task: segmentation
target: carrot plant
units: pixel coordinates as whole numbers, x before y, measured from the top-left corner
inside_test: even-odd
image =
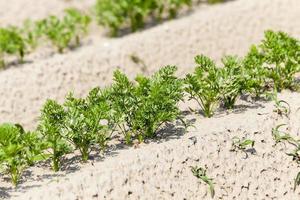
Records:
[[[267,73],[266,69],[264,65],[265,62],[264,57],[259,51],[257,47],[253,45],[250,49],[250,50],[243,60],[243,66],[246,72],[246,91],[258,97],[265,93],[265,92],[268,88],[266,87],[268,86]]]
[[[146,21],[152,17],[160,20],[163,13],[168,12],[170,17],[174,18],[179,10],[182,6],[191,4],[191,0],[169,0],[165,1],[161,0],[146,0],[148,1],[140,0],[117,0],[113,1],[107,0],[97,0],[95,7],[95,12],[97,16],[98,23],[104,26],[109,28],[112,36],[117,36],[119,30],[129,25],[132,32],[136,31],[144,27]]]
[[[74,9],[66,9],[66,14],[63,19],[61,19],[55,16],[51,16],[45,19],[36,22],[37,26],[38,26],[37,31],[42,30],[44,35],[51,41],[53,45],[57,47],[59,53],[63,53],[64,49],[71,46],[78,46],[80,42],[80,38],[87,32],[87,28],[90,22],[90,17],[86,15],[81,14],[78,10]]]
[[[158,130],[166,123],[174,120],[181,114],[177,106],[178,102],[183,98],[182,81],[174,76],[174,74],[177,68],[173,66],[168,66],[161,69],[151,77],[138,76],[136,79],[136,84],[130,81],[127,76],[119,71],[115,71],[114,76],[114,83],[111,87],[111,93],[110,97],[112,104],[112,108],[115,112],[115,118],[119,128],[125,136],[127,143],[130,143],[132,137],[137,137],[141,141],[147,138],[151,138],[155,137]]]
[[[41,39],[46,28],[44,23],[41,22],[43,21],[39,21],[35,22],[29,19],[25,21],[23,26],[20,31],[20,32],[24,39],[24,41],[27,47],[27,50],[32,51],[34,51],[40,44],[42,42]]]
[[[189,94],[189,98],[195,100],[201,108],[203,112],[206,117],[212,117],[216,108],[218,105],[221,97],[220,74],[220,70],[217,68],[215,63],[209,58],[203,55],[195,56],[195,61],[198,66],[195,69],[194,74],[188,74],[185,79],[186,86],[185,91]]]
[[[125,1],[119,1],[119,3],[113,2],[115,1],[105,0],[97,0],[97,2],[95,6],[95,10],[97,17],[97,19],[98,23],[110,29],[110,34],[113,36],[117,36],[118,32],[118,31],[123,24],[125,20],[126,12],[124,8]]]
[[[265,76],[260,76],[261,79],[265,77],[270,84],[279,91],[283,89],[295,89],[295,75],[300,69],[300,45],[299,41],[291,37],[287,34],[282,32],[275,32],[270,30],[265,32],[265,38],[263,39],[261,44],[256,47],[252,47],[250,54],[248,56],[248,60],[250,60],[250,64],[256,61],[256,65],[252,67],[259,67],[258,69],[254,68],[254,70],[260,70],[262,63],[264,67],[264,72]]]
[[[73,8],[70,8],[65,10],[66,16],[65,14],[64,20],[67,25],[70,26],[71,31],[72,31],[75,38],[75,44],[77,47],[80,43],[80,39],[88,33],[88,29],[89,25],[91,22],[91,17],[87,15],[83,14],[78,10]]]
[[[23,59],[25,54],[25,50],[26,48],[25,43],[22,37],[18,32],[16,28],[11,28],[0,28],[0,68],[5,66],[5,59],[4,61],[5,55],[15,55],[19,57],[20,62],[23,62]]]
[[[212,198],[214,197],[215,193],[213,181],[213,179],[208,177],[206,173],[206,169],[203,169],[205,168],[194,166],[196,167],[192,167],[191,170],[194,176],[201,180],[209,186],[209,190]]]
[[[238,59],[237,57],[231,56],[227,56],[222,59],[222,61],[224,66],[218,70],[220,70],[220,79],[219,77],[220,82],[219,84],[221,95],[221,99],[223,103],[225,108],[230,109],[234,108],[235,103],[239,95],[241,95],[246,89],[246,76],[245,71],[241,63]]]
[[[165,0],[167,1],[160,0],[156,0],[156,4],[158,5],[159,15],[158,17],[161,18],[161,15],[165,13],[162,12],[167,12],[169,16],[169,18],[175,18],[177,16],[178,12],[184,5],[191,6],[192,4],[192,0]]]
[[[41,116],[39,120],[38,132],[42,135],[43,140],[46,143],[49,150],[49,156],[52,162],[52,169],[55,171],[59,171],[61,164],[61,160],[63,156],[71,151],[71,149],[69,145],[65,139],[63,134],[64,122],[66,116],[66,112],[62,105],[58,104],[55,100],[47,100],[43,107],[41,111]]]
[[[94,88],[89,94],[86,99],[76,98],[71,94],[68,95],[65,103],[66,111],[65,125],[64,132],[67,138],[81,153],[82,161],[86,162],[88,160],[91,149],[95,144],[99,144],[102,150],[105,150],[106,144],[109,138],[108,131],[109,131],[108,116],[110,108],[105,98],[101,95],[101,90],[98,88]],[[101,124],[104,120],[105,124]]]
[[[16,186],[21,176],[24,169],[30,165],[32,165],[36,162],[45,159],[42,155],[42,148],[38,145],[40,141],[37,136],[33,133],[26,133],[20,125],[16,125],[7,123],[0,125],[0,169],[6,173],[10,175],[12,183]]]

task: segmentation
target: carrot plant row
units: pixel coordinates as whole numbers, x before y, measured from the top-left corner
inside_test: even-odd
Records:
[[[23,27],[14,27],[0,28],[0,68],[6,67],[5,63],[7,56],[11,55],[17,57],[20,63],[22,63],[25,55],[33,51],[36,47],[41,45],[46,42],[50,43],[56,48],[59,53],[63,53],[66,48],[73,48],[80,45],[80,40],[87,34],[89,25],[92,19],[92,16],[83,13],[76,9],[71,8],[65,10],[65,16],[61,18],[54,16],[50,16],[44,19],[35,22],[28,20],[25,22]],[[96,17],[98,23],[103,26],[109,28],[112,36],[117,36],[120,30],[130,26],[132,32],[136,31],[144,27],[145,23],[154,18],[158,22],[167,16],[170,18],[174,18],[183,6],[192,6],[192,0],[145,0],[113,0],[98,0],[93,8],[93,13]],[[223,1],[223,0],[214,1],[210,0],[209,3],[213,3]]]
[[[212,117],[216,108],[221,106],[228,109],[232,109],[240,95],[247,94],[254,96],[260,96],[274,90],[279,91],[283,89],[297,89],[295,74],[300,71],[300,45],[299,41],[282,32],[266,31],[264,40],[258,46],[252,46],[248,54],[242,59],[232,56],[227,56],[222,59],[222,67],[218,67],[213,60],[203,55],[195,56],[196,65],[195,72],[181,79],[175,76],[177,68],[173,66],[164,67],[150,77],[138,75],[133,82],[124,74],[118,70],[114,72],[113,84],[105,88],[93,88],[85,98],[77,98],[71,93],[67,95],[64,103],[60,104],[53,100],[47,100],[42,109],[37,129],[31,132],[25,131],[20,125],[7,123],[0,126],[0,169],[9,174],[14,184],[17,184],[23,170],[39,161],[49,159],[51,160],[53,171],[61,170],[62,159],[67,153],[79,150],[83,163],[90,159],[90,152],[94,149],[105,151],[109,142],[112,138],[112,134],[123,135],[124,141],[129,145],[134,139],[140,142],[156,137],[158,133],[167,123],[171,123],[178,119],[182,120],[181,112],[178,106],[178,102],[186,100],[185,96],[197,101],[201,109],[206,117]]]
[[[37,46],[49,41],[57,49],[59,53],[63,53],[64,50],[69,47],[75,47],[80,44],[80,40],[87,32],[91,19],[88,15],[86,15],[75,9],[66,9],[64,18],[59,18],[55,16],[50,16],[47,18],[37,21],[33,22],[28,20],[24,23],[24,27],[19,28],[17,27],[0,28],[0,68],[5,66],[5,58],[9,55],[13,55],[18,57],[21,64],[25,55],[30,52],[34,50]]]
[[[109,28],[112,36],[116,36],[121,28],[123,28],[129,25],[132,32],[134,32],[144,27],[145,21],[151,18],[157,21],[161,21],[163,18],[163,16],[166,12],[169,18],[175,18],[179,10],[185,5],[190,6],[192,5],[192,0],[146,0],[148,1],[140,0],[117,0],[113,1],[107,0],[97,0],[95,8],[96,15],[99,23]]]

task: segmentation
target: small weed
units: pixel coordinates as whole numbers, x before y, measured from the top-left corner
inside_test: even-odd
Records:
[[[206,173],[206,169],[203,169],[205,168],[194,166],[196,167],[191,167],[191,170],[194,176],[195,176],[199,179],[201,180],[207,184],[208,184],[210,193],[212,198],[214,197],[215,193],[213,181],[213,179],[208,177]]]
[[[276,144],[280,143],[281,142],[286,141],[294,145],[294,146],[298,146],[298,140],[296,140],[289,134],[279,130],[282,127],[287,125],[285,124],[279,124],[281,125],[277,125],[274,129],[273,127],[272,132],[273,139],[274,139]]]
[[[237,151],[239,150],[245,153],[246,155],[246,159],[248,156],[247,149],[252,148],[254,147],[255,143],[255,141],[254,140],[246,139],[241,139],[237,137],[233,137],[232,140],[232,147],[231,151]]]
[[[295,179],[294,184],[294,192],[296,189],[298,185],[299,187],[300,183],[300,173],[299,171]]]
[[[0,68],[6,67],[5,66],[5,55],[15,55],[19,57],[19,60],[22,64],[25,54],[26,50],[26,46],[23,38],[19,33],[19,32],[16,28],[12,27],[8,28],[0,28]]]
[[[253,148],[255,143],[255,141],[254,140],[246,139],[242,139],[241,141],[241,139],[237,137],[233,137],[232,140],[232,151],[234,151],[239,150],[244,151],[248,148]]]

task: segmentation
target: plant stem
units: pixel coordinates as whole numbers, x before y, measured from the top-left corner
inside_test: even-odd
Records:
[[[16,167],[12,167],[12,165],[10,169],[10,174],[13,185],[16,187],[19,179],[19,175],[18,171]]]
[[[88,162],[87,161],[89,158],[89,152],[88,147],[85,146],[80,149],[82,157],[82,161],[84,162]]]

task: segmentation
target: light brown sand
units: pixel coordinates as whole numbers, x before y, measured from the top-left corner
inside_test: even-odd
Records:
[[[64,9],[71,7],[78,8],[84,10],[89,9],[91,5],[93,5],[95,1],[93,0],[40,0],[36,1],[30,0],[0,0],[0,26],[13,25],[22,25],[24,20],[29,19],[35,20],[40,19],[49,15],[60,15]]]
[[[196,128],[183,137],[158,144],[142,145],[139,149],[119,150],[115,156],[107,155],[103,162],[96,162],[94,166],[86,165],[83,169],[63,178],[57,178],[58,183],[45,184],[50,180],[38,181],[28,181],[23,184],[26,195],[21,194],[17,191],[7,191],[11,195],[18,195],[21,200],[31,196],[34,199],[75,199],[75,195],[80,199],[90,199],[97,194],[94,199],[133,199],[208,199],[207,187],[191,175],[189,166],[196,164],[208,167],[208,173],[216,182],[216,197],[220,199],[297,199],[300,191],[292,192],[293,180],[299,169],[285,154],[286,150],[283,144],[272,148],[273,142],[270,133],[272,127],[279,123],[272,112],[272,104],[263,104],[266,108],[250,109],[245,113],[225,115],[211,119],[202,119],[196,122]],[[85,94],[94,86],[105,86],[111,82],[112,73],[118,66],[131,77],[143,72],[141,67],[133,63],[129,58],[131,54],[135,54],[144,60],[148,67],[145,73],[150,74],[162,66],[169,64],[179,65],[179,76],[193,70],[193,57],[197,54],[203,53],[215,59],[219,59],[225,54],[244,55],[251,44],[256,43],[262,38],[264,29],[282,30],[300,39],[300,0],[239,0],[196,11],[190,15],[164,24],[148,30],[117,39],[109,39],[98,37],[96,33],[85,42],[84,46],[76,50],[62,55],[56,54],[44,56],[29,56],[30,63],[10,68],[0,72],[0,122],[19,122],[27,128],[35,127],[40,107],[47,98],[54,98],[61,101],[70,89],[79,95]],[[7,22],[16,23],[32,15],[39,18],[51,12],[62,10],[66,4],[61,1],[45,1],[50,5],[35,4],[47,10],[34,12],[23,8],[28,4],[17,4],[22,1],[14,0],[11,7],[1,0],[0,5],[0,16]],[[231,140],[234,135],[245,136],[255,139],[257,155],[252,155],[247,159],[243,159],[243,154],[229,152]],[[299,107],[299,94],[284,94],[280,96],[291,103],[294,111]],[[298,133],[299,116],[294,112],[289,123],[294,133]],[[6,11],[10,9],[17,13],[25,13],[19,17]],[[196,137],[198,141],[197,145],[192,145],[190,137]],[[34,189],[30,187],[43,185]],[[257,113],[268,113],[262,116]],[[36,54],[45,54],[41,51]],[[7,192],[6,187],[2,191]]]

